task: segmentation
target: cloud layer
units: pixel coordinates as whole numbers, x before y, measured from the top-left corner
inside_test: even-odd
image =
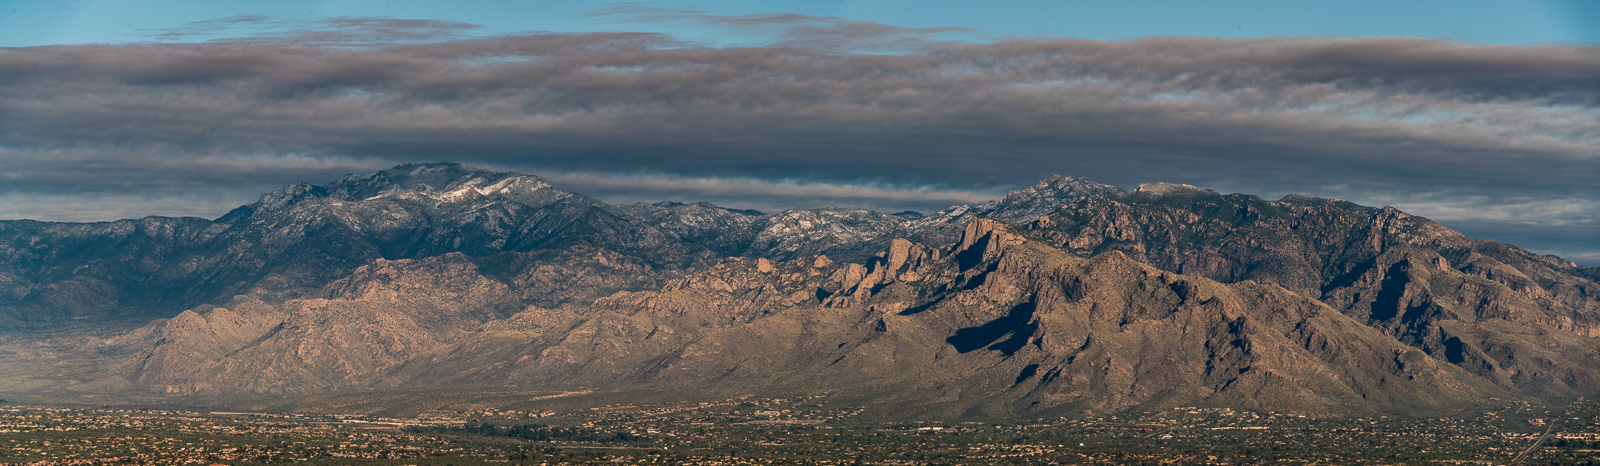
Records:
[[[624,21],[668,21],[730,30],[739,43],[706,45],[657,34],[617,33],[468,36],[471,24],[373,18],[337,18],[299,24],[258,17],[229,18],[160,33],[174,39],[246,28],[252,35],[201,43],[92,44],[0,49],[0,204],[0,214],[81,220],[85,211],[156,212],[138,207],[51,210],[70,196],[109,200],[203,197],[248,202],[258,193],[291,181],[324,182],[341,174],[411,161],[447,160],[548,173],[582,174],[600,198],[683,199],[698,194],[767,208],[832,202],[889,209],[930,210],[1058,173],[1129,186],[1145,181],[1172,181],[1261,194],[1299,193],[1395,204],[1442,220],[1600,228],[1600,53],[1597,46],[1488,46],[1409,38],[1332,39],[1312,38],[1219,39],[1162,36],[1122,42],[1018,39],[984,43],[949,41],[962,30],[916,29],[795,15],[733,17],[625,5],[594,13]],[[15,204],[48,197],[59,201],[21,209]]]

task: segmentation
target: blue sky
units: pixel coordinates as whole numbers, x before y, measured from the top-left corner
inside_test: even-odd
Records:
[[[1433,38],[1487,44],[1600,43],[1600,2],[1583,0],[1493,1],[1460,0],[1392,1],[1353,0],[1316,2],[1255,0],[1209,1],[1058,1],[1038,0],[995,2],[911,0],[844,0],[836,1],[648,1],[654,7],[697,9],[720,15],[787,13],[840,18],[914,28],[948,26],[974,29],[973,33],[951,38],[990,40],[1007,37],[1067,37],[1116,41],[1156,35],[1182,35],[1231,38],[1321,36],[1348,37],[1391,36]],[[372,16],[447,20],[482,25],[481,33],[494,34],[534,31],[575,32],[651,30],[712,43],[732,39],[696,26],[667,24],[622,24],[585,14],[608,3],[569,1],[426,1],[402,0],[271,1],[9,0],[0,3],[0,47],[77,43],[119,43],[151,40],[155,32],[193,22],[239,15],[263,15],[284,18],[342,16]]]

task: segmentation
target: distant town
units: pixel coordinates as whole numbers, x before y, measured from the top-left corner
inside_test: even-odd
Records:
[[[1141,413],[1093,413],[1005,422],[883,422],[868,420],[860,407],[840,407],[823,397],[772,398],[743,397],[714,402],[590,406],[575,409],[430,411],[406,419],[354,414],[273,413],[0,404],[0,465],[181,464],[588,464],[592,463],[695,464],[1247,464],[1271,462],[1326,464],[1600,464],[1600,403],[1581,399],[1560,407],[1506,401],[1494,409],[1454,417],[1416,418],[1385,416],[1322,419],[1271,412],[1253,412],[1224,408],[1184,407]]]

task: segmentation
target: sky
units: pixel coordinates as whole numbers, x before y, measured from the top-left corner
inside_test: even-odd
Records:
[[[990,199],[1056,173],[1127,187],[1157,180],[1276,198],[1292,193],[1397,207],[1466,232],[1594,266],[1600,262],[1600,1],[1221,2],[685,1],[634,3],[490,1],[44,1],[0,0],[0,219],[91,221],[156,215],[214,217],[291,182],[317,183],[402,163],[445,160],[538,174],[565,188],[616,203],[678,199],[765,210],[841,206],[927,211]]]

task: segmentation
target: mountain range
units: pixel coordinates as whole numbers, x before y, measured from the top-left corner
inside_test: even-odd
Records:
[[[296,183],[214,219],[156,217],[95,223],[0,221],[0,393],[308,395],[338,391],[467,386],[666,391],[707,397],[751,393],[826,393],[886,406],[972,417],[1210,405],[1313,414],[1426,412],[1464,407],[1490,399],[1595,396],[1600,379],[1600,270],[1493,241],[1475,239],[1397,209],[1291,195],[1275,201],[1178,184],[1146,183],[1131,191],[1078,178],[1055,176],[983,205],[955,207],[928,215],[833,208],[762,212],[674,202],[617,206],[559,188],[536,176],[435,162],[348,176],[323,186]]]

